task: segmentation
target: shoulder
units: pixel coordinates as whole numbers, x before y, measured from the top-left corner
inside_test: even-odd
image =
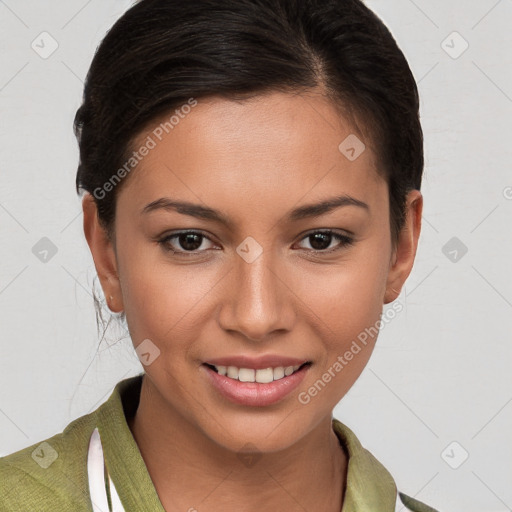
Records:
[[[87,454],[89,438],[94,430],[96,411],[72,421],[61,433],[0,458],[0,511],[11,512],[33,510],[41,512],[60,510],[72,510],[76,512],[89,511],[89,496],[87,476]]]

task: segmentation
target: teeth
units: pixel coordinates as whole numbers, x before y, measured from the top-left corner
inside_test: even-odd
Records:
[[[227,376],[234,379],[238,379],[239,372],[238,368],[233,366],[229,366],[228,368],[227,366]]]
[[[291,366],[284,368],[284,372],[285,376],[289,376],[290,375],[295,371],[295,367]]]
[[[274,380],[278,380],[284,377],[285,375],[285,371],[283,367],[278,367],[273,370],[273,378]]]
[[[253,369],[250,369],[242,368],[238,370],[238,380],[242,382],[255,382],[255,375],[256,371]]]
[[[293,366],[259,369],[258,370],[245,368],[238,368],[234,366],[214,366],[219,374],[242,382],[246,382],[269,383],[290,375],[299,369],[300,365]]]
[[[255,371],[255,381],[259,383],[268,383],[273,382],[274,379],[273,370],[272,368],[269,368],[265,369],[259,369]]]

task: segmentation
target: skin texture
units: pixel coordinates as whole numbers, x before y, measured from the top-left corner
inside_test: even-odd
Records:
[[[298,401],[298,394],[309,389],[365,329],[377,323],[384,305],[396,299],[412,268],[421,227],[422,195],[418,190],[408,193],[407,220],[396,249],[391,246],[387,184],[375,171],[376,158],[366,140],[366,150],[351,162],[337,148],[347,136],[356,132],[323,95],[312,91],[301,94],[274,92],[241,102],[218,98],[200,99],[197,106],[141,161],[121,188],[116,209],[115,240],[110,242],[97,221],[95,203],[87,193],[83,200],[84,230],[103,289],[112,311],[124,311],[134,346],[149,338],[161,353],[146,369],[139,408],[130,426],[165,510],[258,511],[264,509],[341,511],[348,460],[331,427],[332,410],[359,377],[372,352],[376,339],[369,338],[366,346],[306,406]],[[277,354],[307,359],[313,363],[299,388],[276,404],[264,407],[241,406],[229,402],[210,385],[202,363],[216,356]],[[232,222],[229,226],[163,209],[142,215],[141,210],[150,202],[163,197],[192,202],[218,210]],[[346,193],[368,204],[369,210],[354,206],[339,207],[321,216],[288,222],[285,215],[292,209]],[[210,238],[199,238],[195,254],[174,255],[157,242],[166,236],[192,228]],[[250,235],[264,250],[256,260],[247,264],[235,250]],[[329,237],[317,246],[310,235],[326,228],[353,237],[351,246]],[[236,455],[247,442],[255,446],[261,457],[250,468]],[[166,242],[166,247],[186,252],[178,237]],[[138,137],[141,144],[151,132],[151,128]]]

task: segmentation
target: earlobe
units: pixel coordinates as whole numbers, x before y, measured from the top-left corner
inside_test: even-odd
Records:
[[[92,195],[87,192],[82,199],[84,233],[93,258],[97,274],[99,279],[110,310],[113,312],[119,312],[123,311],[122,297],[117,267],[116,257],[113,245],[105,229],[99,221],[96,203]]]
[[[407,194],[406,211],[406,219],[403,227],[400,233],[396,248],[392,260],[391,260],[383,303],[387,304],[394,301],[398,297],[403,286],[412,269],[414,263],[421,227],[423,200],[422,193],[418,190],[412,190]]]

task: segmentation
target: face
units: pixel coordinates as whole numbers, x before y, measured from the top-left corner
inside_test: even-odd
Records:
[[[217,98],[202,100],[167,133],[154,132],[161,120],[139,136],[135,149],[147,143],[149,135],[155,144],[128,177],[119,194],[116,208],[115,247],[104,240],[91,212],[94,204],[84,202],[84,226],[106,297],[114,294],[116,311],[124,310],[134,345],[144,347],[145,373],[161,407],[159,414],[182,418],[207,438],[234,451],[248,441],[264,453],[284,449],[307,435],[322,421],[330,421],[332,410],[354,383],[369,360],[376,338],[374,334],[361,343],[361,333],[377,324],[384,304],[395,299],[413,264],[421,216],[421,195],[417,190],[408,197],[408,223],[396,248],[391,246],[387,184],[376,172],[377,159],[366,140],[366,149],[359,154],[340,150],[340,143],[357,132],[321,94],[287,94],[278,92],[241,102]],[[270,371],[252,371],[270,367],[273,384],[242,383],[211,369],[213,365],[243,367],[239,379],[268,379]],[[308,363],[282,380],[280,367],[298,366]],[[192,204],[176,207],[175,202]]]

